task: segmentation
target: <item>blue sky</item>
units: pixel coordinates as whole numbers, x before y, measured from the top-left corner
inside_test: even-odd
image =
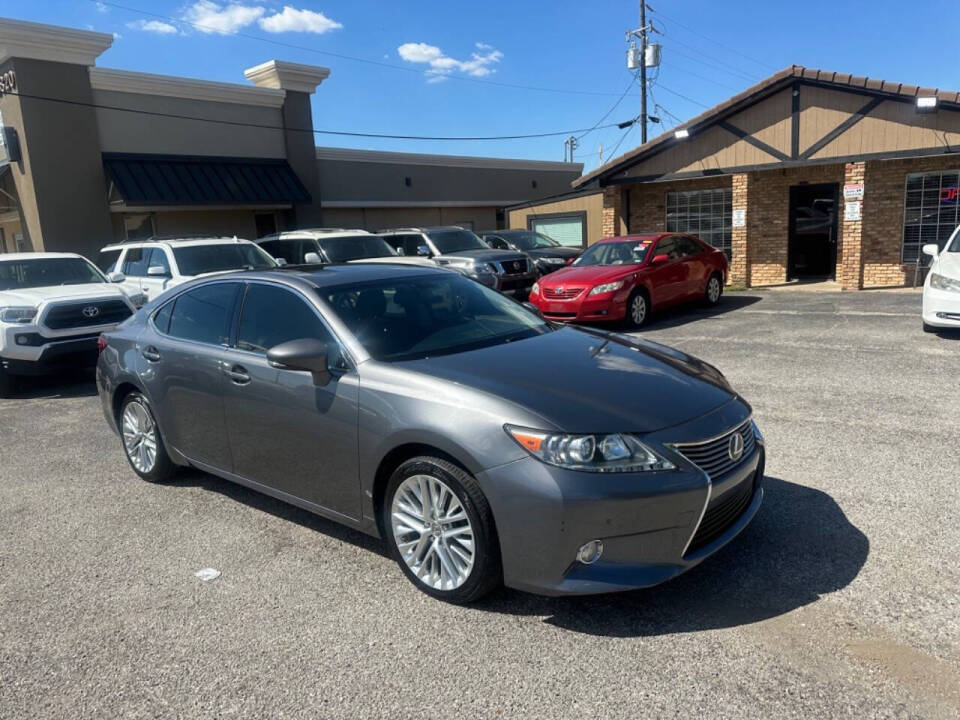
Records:
[[[510,135],[590,128],[613,106],[633,80],[626,69],[624,31],[637,25],[637,4],[631,0],[409,0],[405,3],[364,0],[115,0],[98,3],[91,0],[4,0],[0,15],[118,34],[113,47],[100,58],[100,66],[243,83],[243,69],[273,58],[331,67],[331,75],[313,98],[315,128],[410,135]],[[667,128],[677,118],[686,119],[792,63],[914,84],[959,89],[955,33],[960,23],[960,4],[944,1],[911,3],[806,0],[802,2],[719,2],[715,0],[651,0],[653,22],[662,32],[663,62],[652,92]],[[564,137],[490,142],[415,141],[318,136],[318,145],[561,160]],[[629,133],[613,128],[585,134],[576,155],[589,169],[597,164],[601,145],[606,160],[620,141],[619,154],[639,143],[639,128]],[[635,83],[605,122],[628,120],[639,113],[639,90]],[[322,55],[325,51],[400,67],[406,70]],[[490,83],[574,91],[548,92]],[[662,131],[653,124],[651,137]]]

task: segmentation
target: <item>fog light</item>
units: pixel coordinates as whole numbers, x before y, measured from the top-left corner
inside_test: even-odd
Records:
[[[16,336],[16,345],[27,345],[31,342],[29,336],[24,334]]]
[[[577,554],[577,559],[580,563],[587,564],[593,564],[601,557],[603,550],[603,544],[601,540],[593,540],[583,545],[579,550]]]

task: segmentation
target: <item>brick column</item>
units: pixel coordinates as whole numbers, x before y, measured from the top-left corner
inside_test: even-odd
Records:
[[[608,237],[617,236],[625,234],[624,210],[622,200],[622,187],[615,185],[604,187],[603,192],[602,237]]]
[[[841,228],[840,246],[838,250],[838,258],[837,277],[843,290],[859,290],[863,288],[863,263],[862,252],[863,230],[863,208],[861,204],[861,219],[849,221],[845,219],[845,200],[837,211],[842,213],[840,219]],[[844,184],[854,184],[863,183],[865,189],[864,198],[858,202],[868,202],[868,192],[865,182],[865,162],[846,163]]]
[[[732,227],[732,256],[728,276],[729,283],[736,284],[748,285],[750,280],[750,269],[748,239],[748,230],[749,222],[747,221],[743,227]],[[747,173],[732,175],[732,207],[733,211],[743,210],[747,219],[749,217],[748,199],[751,181]]]

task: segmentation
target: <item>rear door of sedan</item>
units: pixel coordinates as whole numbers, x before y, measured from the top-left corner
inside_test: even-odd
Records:
[[[676,302],[685,290],[684,282],[685,274],[685,269],[682,264],[676,238],[671,236],[659,239],[651,255],[651,260],[660,255],[667,255],[667,261],[662,263],[650,266],[649,276],[652,284],[652,301],[654,306],[662,307]]]
[[[707,278],[712,268],[707,259],[707,253],[699,243],[690,237],[682,236],[676,236],[677,246],[682,256],[681,262],[684,267],[683,289],[681,295],[687,299],[697,297],[705,291]]]
[[[265,281],[246,282],[224,371],[224,403],[235,474],[347,517],[358,520],[361,510],[358,463],[358,405],[359,377],[340,352],[340,344],[312,303],[298,290],[282,284]],[[280,343],[303,338],[317,338],[327,343],[332,379],[326,386],[315,386],[310,372],[280,369],[270,366],[265,352]]]

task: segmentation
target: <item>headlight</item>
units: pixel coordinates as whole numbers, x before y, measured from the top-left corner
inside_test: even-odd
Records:
[[[503,428],[517,443],[535,457],[545,463],[573,470],[607,473],[641,472],[671,470],[676,469],[673,464],[629,434],[578,435],[547,432],[507,425]]]
[[[960,292],[960,280],[956,280],[936,273],[931,274],[930,286],[936,289],[956,292]]]
[[[11,323],[28,323],[37,316],[37,307],[18,307],[10,306],[8,307],[0,307],[0,320]]]
[[[539,294],[539,284],[535,281],[531,288],[531,293],[534,294]]]
[[[496,274],[496,269],[492,264],[488,263],[476,263],[473,267],[473,272],[480,274]]]
[[[565,263],[565,261],[563,258],[555,257],[545,257],[540,259],[547,264],[554,265],[561,265]]]
[[[589,295],[592,295],[610,292],[620,289],[623,285],[623,281],[621,280],[596,286],[590,291]]]

